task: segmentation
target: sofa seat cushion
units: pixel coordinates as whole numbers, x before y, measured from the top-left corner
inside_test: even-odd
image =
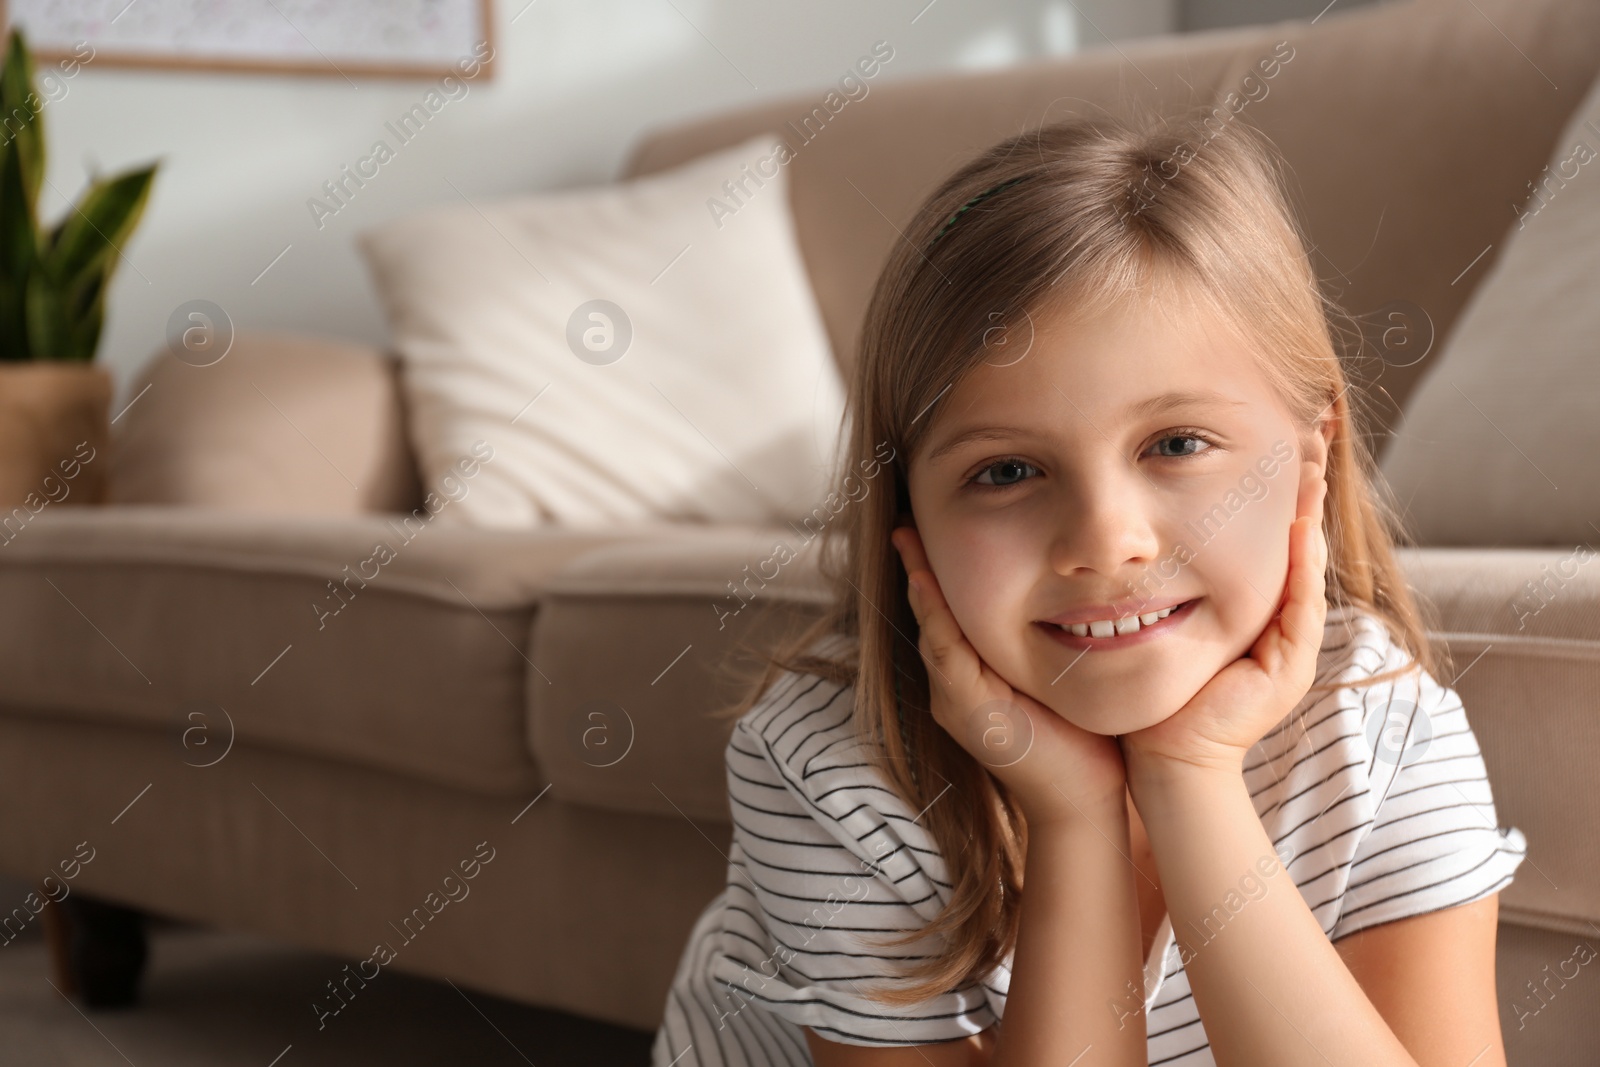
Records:
[[[748,693],[750,674],[762,669],[762,653],[824,612],[829,595],[816,568],[817,546],[790,529],[718,527],[693,540],[618,543],[588,552],[550,580],[535,625],[535,647],[553,684],[530,686],[530,744],[557,800],[621,812],[727,823],[730,818],[723,753],[735,720],[715,714]]]
[[[234,741],[361,763],[487,794],[524,794],[540,779],[525,740],[526,688],[546,684],[529,641],[535,607],[546,580],[572,557],[617,538],[693,536],[694,529],[643,526],[614,534],[452,529],[400,515],[270,517],[219,510],[154,506],[87,508],[53,506],[0,534],[0,597],[9,606],[0,623],[0,710],[137,724],[171,734],[172,758],[200,767],[218,758]]]

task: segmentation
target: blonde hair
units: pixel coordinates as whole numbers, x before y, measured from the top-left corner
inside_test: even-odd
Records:
[[[821,537],[818,565],[833,593],[831,609],[774,653],[734,715],[748,711],[783,670],[815,674],[855,688],[853,723],[890,785],[920,817],[945,860],[953,886],[942,912],[923,929],[882,942],[894,946],[942,933],[946,951],[913,959],[897,981],[871,994],[883,1004],[908,1005],[982,979],[1009,955],[1016,943],[1027,840],[1026,818],[1003,785],[931,719],[927,678],[906,593],[906,576],[889,536],[898,518],[910,512],[907,467],[932,420],[919,418],[951,384],[995,351],[984,344],[1000,310],[1008,323],[1049,306],[1092,314],[1149,287],[1158,272],[1175,277],[1257,343],[1255,357],[1306,439],[1320,415],[1334,424],[1326,465],[1329,607],[1352,607],[1377,617],[1413,662],[1370,681],[1440,666],[1393,549],[1406,538],[1355,420],[1340,354],[1359,342],[1359,329],[1340,336],[1336,323],[1349,319],[1320,288],[1292,207],[1280,158],[1266,135],[1238,120],[1218,130],[1211,108],[1171,117],[1078,118],[1014,136],[986,150],[945,179],[906,225],[875,285],[864,322],[849,395],[849,429],[841,445],[840,472],[862,471],[887,442],[894,456]],[[853,658],[808,654],[816,639],[835,633],[857,637]]]

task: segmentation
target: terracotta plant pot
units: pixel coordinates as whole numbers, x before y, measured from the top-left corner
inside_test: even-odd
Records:
[[[10,540],[18,524],[50,505],[97,504],[104,501],[107,482],[111,378],[107,371],[93,364],[34,361],[26,362],[0,362],[0,540]]]

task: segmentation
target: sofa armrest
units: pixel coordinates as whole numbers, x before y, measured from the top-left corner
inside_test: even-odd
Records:
[[[787,528],[707,526],[691,539],[622,542],[578,556],[549,581],[534,623],[533,657],[544,677],[530,681],[527,740],[557,799],[615,811],[730,823],[724,754],[734,719],[714,717],[713,710],[738,702],[748,689],[749,672],[762,666],[757,655],[822,614],[828,597],[815,567],[816,545],[803,546]],[[782,541],[794,556],[777,563],[773,549]]]
[[[151,356],[136,378],[113,427],[109,497],[110,503],[196,505],[270,513],[340,514],[410,511],[421,499],[415,464],[407,441],[396,360],[367,345],[293,334],[239,333],[221,360],[202,367],[183,362],[163,347]]]
[[[1501,898],[1501,916],[1507,921],[1570,934],[1589,935],[1600,918],[1600,842],[1592,830],[1600,821],[1600,794],[1588,787],[1600,750],[1600,563],[1580,549],[1406,548],[1399,553],[1410,584],[1435,608],[1430,634],[1448,649],[1454,666],[1439,680],[1455,689],[1461,697],[1487,766],[1500,825],[1520,827],[1528,839],[1528,857]]]

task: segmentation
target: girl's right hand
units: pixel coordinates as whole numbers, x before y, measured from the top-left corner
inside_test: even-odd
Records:
[[[908,598],[920,628],[918,647],[929,673],[930,710],[937,723],[1014,793],[1031,827],[1060,822],[1081,822],[1089,811],[1103,811],[1107,804],[1124,804],[1126,769],[1116,737],[1086,731],[1010,685],[985,662],[967,640],[944,599],[915,526],[900,525],[890,535],[910,579]]]

